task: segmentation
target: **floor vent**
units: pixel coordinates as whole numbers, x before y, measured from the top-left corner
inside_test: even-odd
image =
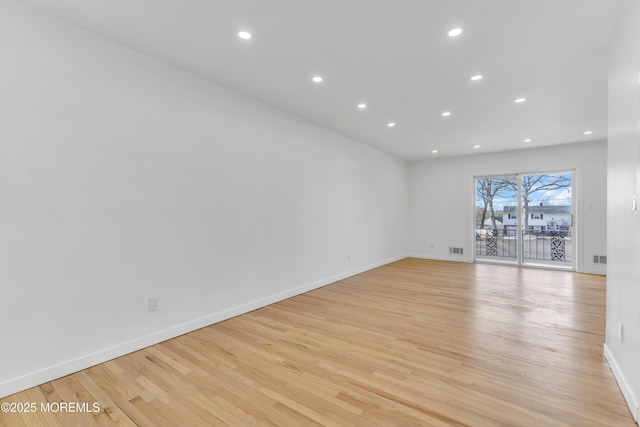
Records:
[[[459,255],[463,255],[463,248],[451,247],[449,249],[449,253],[452,254]]]
[[[596,264],[607,264],[607,256],[595,255],[594,255],[593,259],[593,263]]]

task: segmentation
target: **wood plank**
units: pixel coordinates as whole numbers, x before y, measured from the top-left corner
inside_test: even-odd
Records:
[[[103,412],[96,414],[0,414],[0,427],[76,425],[121,426],[242,425],[491,426],[636,426],[603,355],[605,319],[605,277],[507,266],[444,262],[408,258],[162,343],[0,400],[4,402],[100,402]]]

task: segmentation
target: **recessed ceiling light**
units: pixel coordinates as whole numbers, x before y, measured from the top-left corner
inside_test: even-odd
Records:
[[[450,111],[446,111],[442,113],[443,118],[444,117],[447,117],[451,115],[451,112]]]
[[[438,150],[432,150],[432,154],[437,154],[438,152]]]
[[[460,28],[453,28],[455,29],[451,29],[448,33],[449,37],[456,37],[462,34],[463,30]]]
[[[532,139],[528,138],[523,141],[526,143],[528,143],[532,141]]]
[[[483,75],[477,74],[478,75],[474,75],[469,79],[472,81],[477,81],[482,79],[483,77]]]
[[[593,133],[593,131],[589,130],[588,130],[584,132],[584,135],[589,135]]]
[[[361,110],[368,108],[366,107],[368,106],[364,103],[361,103],[357,105],[357,108]]]
[[[392,128],[396,126],[396,124],[394,122],[390,122],[386,125],[391,128]]]
[[[323,82],[323,77],[319,76],[314,76],[312,79],[313,82],[315,83],[319,83]]]
[[[480,145],[474,145],[473,149],[474,148],[476,149],[480,148]]]
[[[515,103],[522,103],[526,101],[526,98],[517,98],[515,101]]]
[[[245,31],[241,31],[238,33],[238,37],[244,40],[248,40],[252,38],[252,37],[251,33]]]

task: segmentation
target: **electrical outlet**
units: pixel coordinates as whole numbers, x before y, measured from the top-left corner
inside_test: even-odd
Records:
[[[351,255],[349,254],[347,254],[347,261],[350,262],[351,260]]]
[[[157,297],[150,297],[148,303],[149,303],[149,307],[148,307],[150,312],[159,310],[159,297],[155,296]]]

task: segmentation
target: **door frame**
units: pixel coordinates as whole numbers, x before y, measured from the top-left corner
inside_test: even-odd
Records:
[[[484,175],[480,174],[472,176],[473,197],[471,221],[473,232],[471,238],[472,258],[474,263],[484,263],[508,265],[516,265],[521,267],[546,269],[577,272],[578,258],[578,243],[579,239],[578,232],[579,228],[578,223],[579,218],[578,205],[576,202],[577,190],[577,178],[578,174],[576,168],[568,168],[562,169],[540,171],[496,174]],[[531,262],[525,263],[523,257],[524,232],[523,217],[522,182],[522,176],[531,175],[556,174],[571,173],[571,237],[572,241],[571,250],[571,266],[557,266],[540,263]],[[475,238],[476,220],[476,207],[475,203],[476,191],[476,179],[484,178],[511,177],[515,177],[518,183],[517,200],[518,223],[517,227],[518,243],[516,247],[516,261],[504,260],[478,259],[476,252],[476,242]]]

